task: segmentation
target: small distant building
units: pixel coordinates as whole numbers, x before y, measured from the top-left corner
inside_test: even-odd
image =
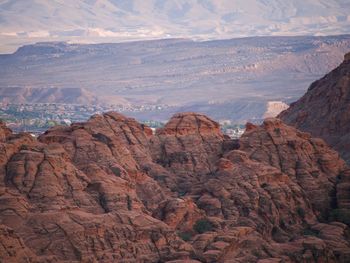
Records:
[[[155,132],[156,134],[156,128],[152,127],[150,127],[154,136]]]
[[[73,124],[72,123],[72,121],[68,119],[63,119],[64,124],[69,125]]]
[[[220,120],[219,123],[221,125],[231,125],[232,121],[231,123],[231,120]]]

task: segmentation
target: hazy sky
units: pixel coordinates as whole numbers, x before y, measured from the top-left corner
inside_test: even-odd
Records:
[[[113,42],[140,39],[179,37],[198,39],[217,39],[247,36],[268,35],[325,35],[350,33],[350,0],[79,0],[0,0],[0,53],[13,52],[18,46],[28,43],[43,41],[67,41],[84,43],[103,42]]]

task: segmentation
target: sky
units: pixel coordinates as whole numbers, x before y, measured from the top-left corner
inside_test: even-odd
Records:
[[[166,38],[189,38],[197,40],[224,39],[251,36],[284,35],[325,35],[346,34],[350,33],[350,0],[0,0],[0,53],[11,53],[24,44],[47,41],[64,41],[78,43],[97,43]]]

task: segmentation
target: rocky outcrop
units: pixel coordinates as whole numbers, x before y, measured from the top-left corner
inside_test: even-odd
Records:
[[[167,124],[162,128],[157,130],[156,134],[157,136],[153,145],[155,145],[152,149],[153,159],[164,167],[171,171],[183,174],[202,173],[209,173],[213,171],[215,163],[222,151],[222,145],[224,138],[224,136],[220,130],[219,124],[211,120],[204,115],[193,113],[182,113],[174,115]]]
[[[344,161],[340,158],[338,153],[327,146],[325,142],[320,139],[312,138],[309,133],[304,133],[286,125],[277,119],[270,118],[265,120],[262,126],[251,129],[244,134],[240,140],[241,150],[245,151],[253,159],[270,165],[277,168],[289,176],[295,182],[302,187],[305,193],[315,209],[318,212],[326,218],[332,208],[332,202],[335,202],[335,185],[337,178],[346,168]]]
[[[94,116],[85,124],[75,124],[70,127],[56,127],[41,137],[39,142],[33,140],[27,143],[23,143],[8,156],[6,168],[2,177],[5,187],[0,197],[1,211],[1,223],[11,228],[22,238],[25,245],[38,257],[39,261],[71,261],[127,262],[134,261],[155,262],[161,260],[189,258],[190,248],[163,222],[152,217],[150,212],[146,207],[166,198],[155,181],[138,170],[138,161],[145,160],[143,143],[149,134],[143,126],[132,120],[119,115],[110,113],[103,116]],[[5,142],[12,147],[14,143],[11,138]],[[153,192],[147,192],[151,188]]]
[[[349,181],[343,179],[343,184],[336,185],[337,178],[349,178],[347,167],[337,154],[323,142],[284,124],[276,119],[269,119],[261,126],[248,125],[247,131],[239,141],[233,141],[222,134],[218,124],[204,115],[193,113],[177,114],[154,135],[148,127],[116,113],[111,112],[93,116],[86,122],[73,124],[68,127],[55,127],[49,130],[37,140],[26,134],[14,135],[4,125],[0,125],[0,221],[1,241],[0,261],[15,262],[227,262],[348,262],[350,258],[350,247],[345,224],[329,220],[338,220],[333,212],[334,202],[339,204],[339,208],[347,208],[349,196],[345,190]]]
[[[350,164],[350,59],[349,61],[350,53],[345,55],[343,63],[321,79],[314,82],[309,88],[306,94],[299,100],[291,104],[289,109],[281,113],[279,117],[285,122],[294,126],[301,130],[309,132],[314,136],[323,138],[326,142],[339,152],[342,158]],[[349,171],[343,171],[337,178],[334,206],[335,210],[332,211],[331,218],[350,224],[350,186]],[[330,160],[325,161],[334,166],[337,162]]]
[[[167,124],[162,128],[156,131],[156,135],[151,140],[151,147],[150,145],[152,159],[155,164],[145,167],[150,175],[158,181],[163,181],[166,187],[182,195],[186,193],[191,185],[197,182],[200,174],[209,174],[215,171],[215,163],[219,158],[223,151],[224,136],[220,130],[219,124],[210,119],[204,115],[193,113],[180,113],[171,118]],[[229,144],[226,148],[230,148]]]
[[[350,53],[345,55],[343,63],[338,67],[321,79],[314,82],[309,88],[306,94],[297,101],[291,104],[289,108],[278,116],[286,123],[294,126],[303,131],[310,132],[313,136],[322,138],[341,154],[342,158],[350,163],[350,61],[349,59]]]

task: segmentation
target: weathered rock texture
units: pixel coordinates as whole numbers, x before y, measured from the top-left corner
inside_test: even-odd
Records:
[[[340,153],[341,157],[350,165],[350,53],[345,55],[343,63],[338,67],[321,79],[313,83],[303,97],[291,105],[289,109],[281,113],[279,117],[286,123],[294,126],[299,129],[310,133],[314,136],[323,138],[327,143]],[[333,209],[328,217],[350,224],[350,170],[345,170],[338,175],[337,179],[335,195],[333,203]],[[329,164],[327,166],[335,164],[328,160]]]
[[[350,163],[350,52],[345,57],[343,63],[338,67],[321,79],[314,82],[309,88],[306,94],[300,99],[289,106],[291,107],[278,116],[285,122],[296,127],[301,130],[309,132],[314,136],[323,138],[329,144],[340,153],[343,159]]]
[[[277,168],[287,175],[296,183],[302,187],[309,200],[317,212],[324,217],[327,217],[335,198],[335,185],[337,177],[346,169],[344,161],[339,157],[338,153],[328,147],[322,139],[311,138],[310,134],[301,132],[283,123],[279,120],[270,118],[265,120],[262,126],[247,131],[240,139],[241,147],[240,149],[248,153],[251,159],[268,164]]]
[[[233,141],[222,134],[217,123],[202,114],[188,113],[177,114],[153,136],[151,129],[119,114],[111,112],[93,116],[87,122],[52,128],[36,140],[26,134],[15,135],[1,123],[0,132],[0,261],[9,262],[350,262],[350,248],[347,225],[340,222],[333,212],[350,206],[348,187],[350,183],[350,174],[343,160],[321,140],[286,125],[277,119],[268,119],[260,126],[248,125],[247,131],[239,141]],[[342,178],[342,183],[336,184],[338,178]]]

